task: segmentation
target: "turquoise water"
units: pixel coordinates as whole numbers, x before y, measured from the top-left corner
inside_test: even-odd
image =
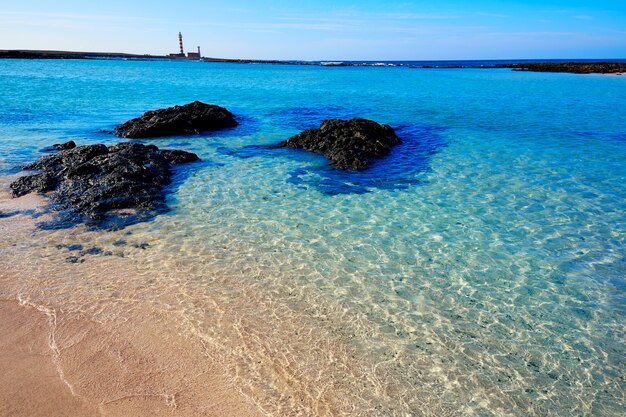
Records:
[[[279,414],[324,414],[311,399],[307,410],[282,398],[271,405],[274,388],[261,386],[274,377],[254,364],[266,361],[298,376],[303,389],[310,391],[322,382],[347,399],[343,412],[363,406],[363,415],[621,415],[626,399],[625,360],[626,268],[626,77],[477,70],[350,67],[342,68],[178,62],[91,61],[0,61],[0,173],[7,175],[19,171],[18,166],[35,158],[42,147],[70,139],[85,143],[118,141],[104,131],[145,111],[198,100],[225,106],[239,117],[239,128],[200,136],[154,139],[150,143],[197,152],[204,162],[179,170],[169,201],[172,211],[128,230],[151,245],[139,260],[148,268],[179,274],[172,286],[181,290],[181,314],[192,332],[220,346],[237,346],[237,336],[213,325],[206,304],[232,304],[243,294],[256,302],[241,306],[256,344],[224,351],[240,379],[269,411]],[[293,150],[273,150],[259,145],[276,143],[329,117],[366,117],[393,126],[405,143],[367,172],[343,173],[329,169],[323,157]],[[341,362],[348,351],[365,371],[333,370],[325,348]],[[301,370],[279,362],[277,354],[299,361]],[[103,246],[124,232],[100,232]],[[318,339],[289,329],[319,329]],[[260,358],[259,345],[273,353]],[[347,375],[354,383],[340,382]]]

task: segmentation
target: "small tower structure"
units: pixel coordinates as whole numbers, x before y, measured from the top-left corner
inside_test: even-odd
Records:
[[[178,37],[179,41],[179,45],[180,53],[183,57],[184,56],[183,39],[182,34],[183,33],[179,32]]]
[[[192,59],[201,59],[200,51],[200,47],[198,45],[198,52],[188,52],[187,54],[187,58]]]

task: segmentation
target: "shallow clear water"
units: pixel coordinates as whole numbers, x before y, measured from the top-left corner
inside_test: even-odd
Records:
[[[240,381],[271,413],[307,413],[283,397],[273,410],[271,396],[294,387],[278,384],[281,372],[290,374],[306,390],[325,396],[330,389],[346,396],[345,413],[352,406],[368,415],[412,414],[489,415],[620,415],[625,399],[626,228],[626,77],[515,72],[507,70],[421,70],[361,67],[337,68],[180,62],[88,61],[4,61],[0,63],[0,173],[9,174],[38,155],[39,148],[71,138],[83,143],[116,141],[106,130],[147,110],[198,100],[225,106],[238,115],[240,127],[212,134],[151,140],[159,146],[189,150],[200,154],[203,163],[180,169],[169,200],[173,211],[120,232],[98,232],[98,243],[106,247],[130,230],[133,240],[150,242],[150,249],[129,257],[147,269],[160,271],[165,278],[153,285],[180,292],[177,304],[158,307],[180,309],[187,330],[222,348]],[[392,125],[405,142],[367,172],[345,173],[329,169],[323,157],[299,151],[258,146],[275,143],[326,118],[360,116]],[[210,305],[239,307],[239,325],[217,326]],[[72,241],[93,241],[92,234],[70,236]],[[79,290],[85,306],[97,296]],[[236,333],[247,332],[249,345],[241,345]],[[276,375],[256,363],[273,363]],[[325,413],[311,404],[308,412]],[[333,370],[335,361],[346,366]]]

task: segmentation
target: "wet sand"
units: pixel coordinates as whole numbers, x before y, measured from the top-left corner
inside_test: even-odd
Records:
[[[129,321],[122,329],[100,324],[83,318],[56,312],[39,306],[2,299],[0,303],[0,368],[4,369],[0,377],[0,415],[13,416],[159,416],[163,415],[190,416],[251,416],[260,415],[256,408],[231,385],[217,367],[196,354],[202,351],[201,347],[180,343],[180,339],[168,329],[166,319],[149,316],[139,322]]]
[[[0,234],[0,304],[1,338],[0,369],[9,369],[0,380],[1,416],[160,416],[351,415],[389,415],[407,389],[388,382],[386,366],[367,359],[349,340],[365,323],[338,305],[333,307],[325,302],[310,305],[310,314],[296,314],[286,305],[280,305],[264,290],[227,276],[203,274],[200,282],[183,270],[154,268],[148,255],[156,249],[128,244],[121,248],[105,243],[114,239],[138,239],[127,231],[97,232],[80,225],[66,230],[42,230],[36,224],[51,217],[44,209],[46,200],[34,194],[11,200],[5,184],[0,185]],[[65,246],[80,243],[84,249],[97,245],[114,250],[111,255],[81,255]],[[277,299],[289,299],[288,294],[273,294]],[[302,294],[308,300],[315,301],[314,296]],[[296,289],[285,288],[291,295]]]
[[[106,416],[198,416],[309,415],[330,416],[451,415],[446,405],[428,395],[428,390],[410,373],[404,372],[401,363],[410,363],[418,371],[431,368],[432,363],[373,337],[377,324],[318,291],[293,284],[274,286],[271,279],[257,279],[258,271],[242,268],[243,277],[216,273],[201,255],[192,262],[180,262],[175,247],[160,248],[161,241],[146,242],[149,236],[138,231],[147,224],[116,231],[99,231],[80,226],[59,230],[44,230],[36,224],[50,219],[43,197],[34,195],[10,199],[4,177],[0,181],[0,287],[0,307],[3,321],[1,362],[11,369],[0,382],[3,408],[0,415],[33,416],[101,415]]]
[[[47,316],[38,312],[34,309],[21,306],[17,301],[2,300],[0,306],[0,367],[3,371],[0,375],[0,416],[59,416],[64,415],[83,416],[98,415],[98,410],[96,404],[90,404],[82,398],[74,396],[59,374],[55,362],[57,357],[49,345],[49,336],[50,324]]]
[[[220,365],[211,360],[211,350],[199,338],[181,337],[175,316],[157,312],[137,302],[126,315],[106,311],[106,305],[94,307],[95,315],[55,308],[53,303],[40,304],[47,296],[43,288],[40,294],[22,292],[27,282],[45,277],[61,280],[64,270],[80,279],[82,265],[62,264],[52,269],[24,245],[24,241],[38,238],[32,211],[40,210],[44,199],[33,195],[11,200],[3,189],[0,196],[0,213],[9,213],[29,211],[31,215],[15,214],[0,218],[0,233],[4,236],[0,248],[0,364],[0,416],[199,416],[261,416],[259,408],[236,387]],[[110,274],[124,275],[125,267],[122,259],[102,258],[99,275],[104,278]]]

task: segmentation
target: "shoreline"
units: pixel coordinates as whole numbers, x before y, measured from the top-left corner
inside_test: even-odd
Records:
[[[203,350],[186,340],[184,344],[170,328],[166,317],[149,316],[138,322],[129,319],[123,326],[95,322],[78,314],[66,313],[25,300],[13,300],[1,299],[0,304],[0,330],[3,336],[0,346],[0,366],[5,371],[0,378],[0,414],[16,416],[85,416],[96,415],[119,416],[157,416],[164,415],[195,416],[199,415],[218,416],[228,415],[261,416],[261,412],[228,381],[219,367],[196,355]]]
[[[4,370],[0,376],[0,414],[19,416],[48,415],[52,416],[64,414],[82,416],[97,414],[97,408],[74,396],[71,389],[59,375],[55,354],[50,345],[51,340],[49,335],[50,319],[45,314],[21,305],[17,300],[0,300],[0,330],[3,336],[0,340],[0,367]]]
[[[301,295],[311,303],[305,308],[291,299],[294,289],[286,288],[278,295],[263,287],[239,282],[240,278],[206,272],[201,281],[187,279],[187,268],[194,265],[172,263],[167,269],[154,269],[144,253],[159,249],[130,243],[141,226],[103,234],[81,225],[61,230],[42,230],[34,224],[51,216],[42,207],[44,196],[32,195],[10,199],[2,183],[6,178],[0,180],[0,223],[0,230],[7,238],[0,243],[0,317],[5,323],[0,365],[10,369],[6,379],[0,380],[0,412],[22,417],[38,415],[55,416],[104,414],[108,416],[172,416],[348,415],[388,415],[399,406],[421,416],[447,412],[445,405],[420,390],[411,393],[409,375],[394,375],[392,369],[396,359],[380,362],[379,354],[360,347],[372,332],[361,317],[348,312],[345,307],[318,294]],[[122,238],[130,240],[121,253],[82,255],[74,262],[70,245],[116,250],[107,243]],[[23,391],[38,398],[23,406]],[[413,359],[421,366],[427,366],[422,359]],[[38,384],[42,379],[52,384]]]
[[[297,286],[290,280],[276,287],[269,277],[241,264],[243,276],[222,274],[216,269],[172,258],[167,264],[153,265],[154,255],[162,260],[161,243],[149,239],[142,224],[104,233],[79,225],[69,229],[49,230],[36,228],[36,223],[52,216],[42,206],[45,196],[31,195],[10,199],[7,191],[6,176],[0,179],[0,214],[0,232],[8,237],[0,243],[0,318],[10,323],[20,319],[20,326],[6,329],[4,354],[0,352],[0,364],[19,362],[8,380],[0,380],[0,390],[8,414],[18,416],[92,416],[91,410],[105,411],[104,416],[170,416],[345,415],[384,416],[402,412],[417,416],[449,415],[452,407],[439,395],[432,395],[427,387],[437,383],[439,374],[452,371],[437,367],[431,376],[432,359],[395,345],[396,337],[375,333],[380,323],[315,289]],[[12,388],[19,385],[42,400],[20,414],[22,398]],[[49,389],[35,384],[40,367],[47,369],[46,380],[55,380]],[[424,330],[423,339],[442,349],[433,330]],[[30,346],[41,346],[37,357],[23,353]],[[501,409],[504,399],[493,399],[495,409]],[[20,338],[14,331],[28,329],[28,336]],[[401,369],[402,363],[414,363],[415,369]],[[46,400],[61,391],[63,400]],[[128,241],[122,246],[115,246],[122,239]],[[94,247],[102,251],[90,254]]]
[[[32,213],[46,217],[43,196],[31,195],[10,200],[3,187],[0,193],[0,231],[6,237],[0,249],[4,261],[0,265],[0,362],[0,414],[15,416],[85,416],[102,415],[113,416],[212,416],[235,415],[248,417],[264,415],[258,406],[237,387],[225,372],[213,351],[198,338],[181,337],[175,315],[146,309],[145,303],[135,304],[123,316],[107,307],[106,301],[100,306],[92,305],[92,313],[71,307],[78,300],[69,300],[60,304],[50,292],[54,290],[45,284],[32,288],[29,281],[61,281],[70,275],[83,280],[95,272],[92,265],[82,264],[51,265],[35,251],[28,248],[28,239],[37,240],[38,231]],[[94,258],[89,261],[99,263],[97,270],[118,276],[131,272],[122,258]]]

